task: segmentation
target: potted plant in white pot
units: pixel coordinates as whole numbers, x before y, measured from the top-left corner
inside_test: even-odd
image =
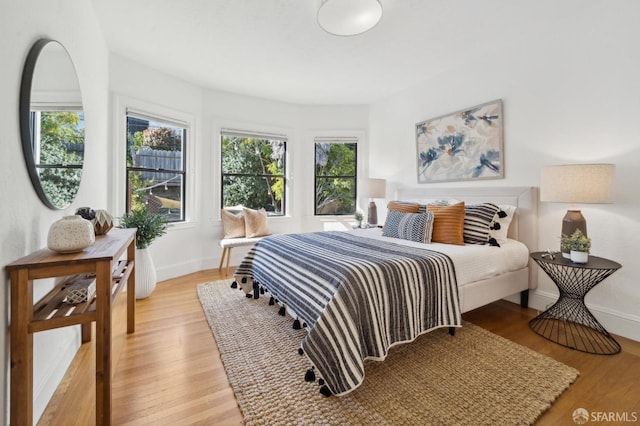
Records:
[[[570,257],[572,262],[577,263],[588,263],[588,255],[590,250],[591,244],[591,239],[584,235],[580,229],[577,229],[572,235],[567,238],[566,242],[566,246],[570,253]]]
[[[136,260],[135,265],[136,299],[143,299],[149,296],[155,288],[157,281],[157,276],[155,266],[152,258],[148,249],[149,245],[157,238],[165,234],[168,226],[165,216],[149,212],[146,208],[131,211],[120,218],[119,228],[137,228],[136,235]]]

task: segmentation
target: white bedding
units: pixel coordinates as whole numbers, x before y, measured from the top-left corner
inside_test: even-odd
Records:
[[[480,245],[467,244],[463,246],[439,243],[425,244],[401,239],[382,236],[382,228],[371,228],[367,229],[358,229],[353,231],[369,238],[391,241],[400,244],[425,248],[447,254],[452,260],[455,267],[458,288],[470,283],[524,268],[528,263],[529,252],[526,246],[521,242],[511,239],[501,242],[499,247]]]

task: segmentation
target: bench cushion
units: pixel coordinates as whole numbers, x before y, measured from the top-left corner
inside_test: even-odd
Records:
[[[250,238],[244,237],[239,238],[225,238],[220,240],[220,246],[223,248],[230,248],[242,246],[250,245],[254,244],[259,241],[265,237],[254,237]]]

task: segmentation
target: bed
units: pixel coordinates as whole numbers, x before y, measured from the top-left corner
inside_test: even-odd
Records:
[[[271,304],[281,304],[280,314],[287,312],[295,318],[294,328],[307,326],[307,334],[301,343],[300,352],[308,358],[311,366],[304,378],[310,382],[319,376],[320,392],[325,395],[344,395],[357,388],[364,379],[364,360],[385,360],[390,347],[415,340],[419,335],[447,326],[451,333],[462,324],[460,314],[503,298],[519,299],[526,306],[528,290],[536,284],[535,269],[529,266],[528,252],[536,249],[537,230],[536,226],[537,194],[535,188],[415,188],[398,190],[395,199],[422,204],[444,199],[464,202],[468,205],[484,203],[516,207],[501,247],[482,245],[423,244],[387,237],[380,228],[343,232],[322,232],[299,234],[283,234],[267,237],[254,246],[236,270],[236,281],[247,294],[257,299],[261,293],[267,293]]]

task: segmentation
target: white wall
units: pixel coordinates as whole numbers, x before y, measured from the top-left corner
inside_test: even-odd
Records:
[[[640,15],[640,2],[628,1],[590,2],[589,6],[575,12],[571,19],[553,23],[541,28],[537,37],[522,45],[487,56],[480,55],[438,77],[370,106],[370,147],[369,168],[390,181],[390,186],[418,186],[415,172],[416,154],[414,127],[417,122],[498,98],[503,100],[506,169],[504,180],[435,184],[439,186],[500,186],[539,185],[540,170],[544,165],[586,162],[609,162],[617,164],[615,204],[580,206],[588,224],[588,232],[593,241],[592,254],[620,262],[624,267],[591,291],[585,300],[596,316],[611,332],[640,340],[640,288],[637,284],[640,266],[634,255],[640,250],[639,235],[640,187],[636,184],[640,178],[640,142],[637,129],[637,115],[640,110],[640,59],[636,49],[640,31],[635,19]],[[539,242],[541,250],[558,248],[561,222],[568,205],[540,203]],[[555,285],[541,272],[538,289],[531,298],[531,306],[542,310],[557,297]]]
[[[0,64],[0,126],[3,130],[0,145],[0,186],[2,193],[3,207],[0,211],[0,264],[4,265],[46,245],[46,237],[50,224],[65,214],[73,214],[76,208],[83,205],[104,206],[107,202],[107,163],[103,161],[107,153],[108,109],[108,51],[90,3],[80,0],[51,1],[47,0],[24,0],[20,1],[0,0],[0,50],[2,57]],[[22,68],[31,45],[41,37],[56,39],[67,48],[76,69],[81,87],[86,120],[86,145],[85,164],[82,182],[77,199],[71,206],[63,211],[51,211],[41,203],[31,185],[23,159],[19,132],[18,105]],[[58,383],[80,342],[79,329],[74,327],[35,334],[34,340],[34,418],[38,418]],[[5,367],[0,374],[4,385],[0,389],[0,418],[6,418],[8,410],[8,383],[9,361],[8,355],[9,281],[5,275],[4,290],[0,295],[0,308],[3,314],[2,357]],[[38,298],[50,288],[51,282],[35,282],[33,295]]]

